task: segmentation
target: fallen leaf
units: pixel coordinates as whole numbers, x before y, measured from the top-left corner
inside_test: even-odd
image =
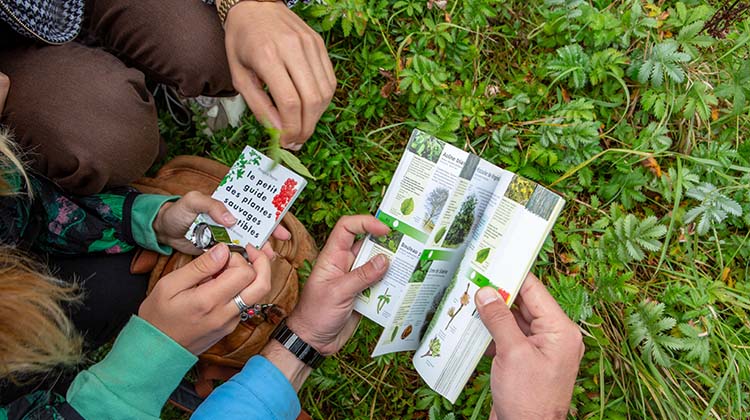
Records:
[[[560,255],[560,259],[564,264],[568,264],[576,260],[567,253],[561,253]]]
[[[562,88],[562,96],[565,103],[569,103],[571,99],[569,94],[566,89]]]
[[[716,121],[719,117],[719,109],[717,108],[712,108],[711,113],[711,117],[712,121]]]
[[[734,280],[730,275],[731,271],[729,267],[725,267],[722,271],[721,276],[721,280],[727,284],[727,286],[732,288],[734,287],[736,282]]]
[[[397,84],[395,80],[391,80],[384,84],[380,91],[380,93],[381,97],[386,98],[390,97],[391,94],[396,90]]]
[[[658,178],[661,178],[662,172],[660,166],[654,157],[648,157],[648,158],[642,161],[641,162],[642,165],[648,169],[652,174]]]

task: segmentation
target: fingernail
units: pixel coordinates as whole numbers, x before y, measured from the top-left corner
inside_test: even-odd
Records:
[[[298,151],[301,150],[302,146],[302,144],[296,143],[292,143],[289,148],[294,151]]]
[[[385,267],[387,263],[387,258],[382,254],[378,254],[372,261],[373,265],[376,270],[380,271],[385,268]]]
[[[499,293],[493,289],[488,287],[484,287],[477,292],[476,299],[479,306],[484,306],[493,302],[501,298],[500,297]]]
[[[224,221],[225,224],[233,225],[237,220],[231,213],[227,212],[225,213],[224,213],[222,217]]]
[[[225,246],[218,244],[211,249],[210,254],[213,260],[217,262],[223,262],[225,259],[224,250]]]

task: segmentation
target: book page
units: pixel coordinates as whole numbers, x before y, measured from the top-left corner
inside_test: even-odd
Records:
[[[456,400],[492,339],[480,319],[474,303],[475,292],[481,287],[488,286],[496,288],[505,299],[508,306],[512,303],[564,204],[564,200],[559,196],[532,182],[512,173],[505,172],[472,236],[460,266],[445,293],[432,322],[429,326],[413,360],[416,369],[429,386],[452,402]]]
[[[385,330],[373,352],[373,356],[399,351],[415,350],[419,345],[426,327],[434,315],[439,301],[450,281],[453,277],[464,254],[471,233],[476,227],[504,171],[474,155],[469,155],[456,187],[445,205],[443,213],[437,220],[433,233],[428,239],[417,264],[411,275],[405,288],[404,296],[394,315],[385,326]]]
[[[418,289],[410,285],[410,279],[426,246],[436,231],[435,227],[446,208],[446,203],[456,188],[467,165],[472,165],[477,159],[469,159],[470,154],[418,130],[414,130],[376,216],[381,221],[391,228],[390,234],[382,238],[367,237],[353,265],[353,269],[365,263],[377,254],[385,254],[390,260],[390,266],[382,281],[368,289],[358,296],[354,309],[382,326],[388,326],[399,311],[404,299],[415,301]]]

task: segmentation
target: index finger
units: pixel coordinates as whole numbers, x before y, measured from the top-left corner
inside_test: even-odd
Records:
[[[351,251],[357,235],[367,233],[379,236],[385,235],[390,231],[389,227],[370,215],[358,215],[354,216],[344,216],[337,222],[333,229],[322,252]]]
[[[567,316],[556,301],[537,277],[533,273],[528,273],[520,292],[521,299],[517,301],[520,310],[526,314],[530,315],[531,319],[544,318],[562,318],[567,319]],[[532,320],[525,319],[530,322]]]
[[[266,86],[276,106],[277,111],[281,121],[281,126],[276,128],[281,129],[281,136],[280,141],[282,146],[287,146],[294,140],[298,140],[302,126],[302,105],[300,93],[294,83],[286,65],[282,62],[264,63],[255,68],[257,75]]]
[[[255,272],[242,255],[232,252],[229,261],[225,270],[219,275],[199,285],[194,291],[200,295],[205,299],[212,302],[216,305],[223,304],[230,301],[245,288],[252,283],[255,277]]]

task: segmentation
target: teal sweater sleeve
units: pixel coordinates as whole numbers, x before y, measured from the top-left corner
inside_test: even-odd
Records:
[[[165,202],[175,201],[181,197],[177,196],[171,196],[148,194],[140,194],[135,199],[132,210],[132,216],[131,227],[133,240],[141,247],[158,252],[162,254],[171,254],[173,248],[158,243],[153,227],[153,223],[157,216],[160,209]]]
[[[117,338],[111,351],[101,362],[78,374],[69,389],[66,398],[70,405],[86,419],[158,419],[162,408],[171,393],[177,386],[182,378],[197,360],[195,356],[149,323],[134,315]]]

